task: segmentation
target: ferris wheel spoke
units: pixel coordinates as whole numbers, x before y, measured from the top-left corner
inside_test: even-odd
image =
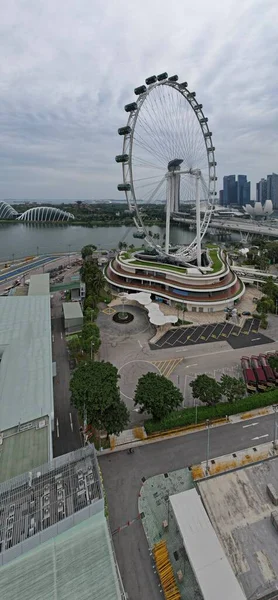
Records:
[[[151,154],[154,153],[160,156],[163,161],[165,161],[165,155],[162,150],[161,143],[159,145],[159,140],[156,139],[155,133],[145,120],[144,118],[141,118],[138,124],[140,128],[140,133],[137,128],[137,140],[140,139],[143,146],[148,147]],[[152,140],[149,142],[146,140]]]
[[[162,147],[161,142],[161,136],[159,139],[159,132],[157,126],[157,122],[155,123],[152,122],[153,116],[151,112],[150,113],[150,109],[146,108],[146,112],[147,112],[146,116],[142,116],[140,122],[145,125],[145,132],[146,130],[149,137],[151,133],[153,143],[156,147],[161,149],[167,147],[168,143],[164,143]],[[163,151],[163,155],[167,161],[167,152]],[[156,118],[157,120],[157,116],[156,114]],[[147,117],[149,117],[148,119],[147,121]],[[165,141],[164,139],[163,142]]]

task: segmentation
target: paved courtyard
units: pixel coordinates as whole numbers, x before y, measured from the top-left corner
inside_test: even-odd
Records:
[[[277,350],[278,330],[278,317],[272,314],[269,318],[269,326],[265,336],[258,327],[257,321],[253,319],[247,319],[238,336],[238,327],[223,320],[223,313],[221,323],[205,324],[201,327],[172,329],[166,334],[169,343],[165,345],[150,347],[150,341],[154,337],[155,329],[149,324],[146,311],[142,307],[126,304],[126,309],[134,315],[134,320],[127,325],[115,323],[112,318],[115,310],[121,310],[122,306],[119,300],[108,307],[104,306],[98,317],[98,323],[101,329],[102,344],[100,350],[100,359],[111,362],[118,368],[120,376],[119,384],[122,396],[130,412],[130,421],[128,428],[143,425],[146,415],[139,414],[133,403],[134,394],[138,379],[145,373],[149,371],[159,373],[167,377],[181,390],[184,400],[184,406],[194,406],[190,384],[197,374],[206,373],[219,379],[224,372],[236,377],[241,376],[240,361],[242,355],[248,356]],[[181,346],[175,342],[175,338],[190,330],[194,330],[193,339],[190,344],[185,344]]]

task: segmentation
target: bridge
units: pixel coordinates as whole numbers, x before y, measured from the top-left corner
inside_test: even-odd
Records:
[[[212,218],[208,226],[210,228],[214,228],[220,230],[232,231],[259,236],[266,236],[276,238],[278,238],[278,226],[274,225],[267,224],[256,221],[244,220],[246,219],[238,220],[230,218],[229,220],[220,220]],[[172,217],[172,222],[184,223],[192,225],[196,225],[196,221],[194,218],[186,217],[181,213],[174,213]]]

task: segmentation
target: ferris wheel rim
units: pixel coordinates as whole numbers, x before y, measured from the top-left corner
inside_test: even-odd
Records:
[[[134,134],[136,130],[136,124],[142,108],[149,95],[157,88],[163,86],[167,86],[175,90],[182,95],[185,100],[190,106],[199,124],[203,137],[203,141],[207,159],[208,171],[208,187],[207,208],[201,222],[201,241],[207,230],[213,210],[216,191],[216,171],[215,150],[212,140],[212,135],[209,129],[202,105],[196,99],[196,94],[188,89],[187,83],[181,84],[176,81],[169,80],[167,75],[167,79],[156,81],[148,86],[142,93],[138,94],[136,101],[136,109],[130,111],[127,122],[126,128],[130,128],[130,132],[124,135],[123,139],[122,156],[128,155],[128,160],[122,163],[123,184],[131,186],[124,191],[129,209],[133,216],[134,223],[138,230],[142,231],[145,235],[146,242],[158,252],[161,256],[169,256],[169,254],[150,237],[147,231],[139,209],[134,187],[133,170],[133,152]],[[176,254],[177,258],[192,259],[196,253],[197,241],[197,237],[187,246],[180,247]],[[158,187],[164,182],[165,174],[158,185]]]

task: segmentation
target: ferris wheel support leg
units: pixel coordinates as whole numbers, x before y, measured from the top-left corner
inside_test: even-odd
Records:
[[[169,254],[170,236],[170,225],[171,205],[171,182],[172,181],[168,180],[167,185],[167,193],[166,218],[166,222],[165,243],[165,252]]]
[[[197,249],[196,247],[197,253],[197,266],[200,267],[201,265],[201,225],[200,204],[200,176],[198,173],[196,176],[196,233]]]

